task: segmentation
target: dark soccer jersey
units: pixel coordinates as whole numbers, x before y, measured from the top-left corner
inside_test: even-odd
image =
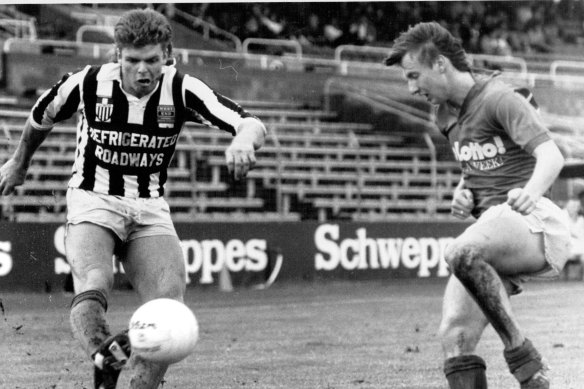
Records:
[[[448,138],[455,157],[460,162],[466,187],[472,191],[475,201],[473,215],[478,216],[489,207],[506,201],[508,191],[514,188],[523,187],[530,178],[536,162],[531,153],[537,146],[551,138],[549,132],[542,122],[538,113],[525,97],[519,94],[511,87],[496,79],[477,82],[466,97],[458,115],[458,120],[452,120],[441,129]]]
[[[181,129],[187,120],[217,127],[234,134],[243,119],[252,116],[237,104],[212,90],[203,82],[193,77],[181,74],[173,67],[164,67],[162,78],[153,92],[141,98],[127,94],[121,89],[120,65],[112,63],[100,66],[87,66],[82,71],[64,76],[62,80],[39,98],[32,111],[30,120],[34,128],[41,130],[49,130],[58,122],[69,118],[76,112],[81,112],[77,132],[77,148],[72,177],[68,186],[106,194],[130,197],[158,197],[164,195],[164,187],[167,177],[167,169],[174,152]]]

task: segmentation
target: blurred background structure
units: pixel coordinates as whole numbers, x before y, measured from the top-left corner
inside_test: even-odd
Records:
[[[211,220],[274,221],[320,221],[449,220],[450,195],[460,172],[445,141],[432,124],[433,110],[426,103],[410,96],[398,70],[381,65],[398,33],[418,21],[438,20],[461,38],[477,67],[500,70],[509,82],[532,89],[544,117],[570,163],[554,189],[553,198],[562,203],[575,196],[574,176],[582,174],[579,161],[584,159],[584,5],[580,0],[532,1],[257,3],[9,4],[0,6],[1,67],[0,72],[0,155],[4,161],[17,143],[26,115],[36,97],[64,74],[88,63],[104,63],[111,58],[113,28],[122,10],[138,7],[152,7],[166,14],[174,26],[176,67],[208,81],[218,91],[234,98],[264,121],[269,131],[266,147],[258,153],[258,165],[244,184],[228,181],[222,154],[230,135],[190,125],[185,128],[170,172],[168,199],[177,221]],[[75,149],[75,122],[58,126],[36,154],[27,183],[13,196],[2,199],[0,221],[64,222],[64,196]]]

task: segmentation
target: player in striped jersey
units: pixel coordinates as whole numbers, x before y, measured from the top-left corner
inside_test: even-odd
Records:
[[[476,354],[476,347],[487,325],[491,324],[503,342],[505,360],[522,389],[548,389],[550,384],[542,357],[520,328],[510,305],[510,296],[519,293],[521,282],[531,277],[556,277],[568,258],[570,245],[568,223],[560,208],[547,197],[547,192],[563,166],[563,157],[541,120],[526,90],[515,90],[495,77],[478,76],[472,70],[460,42],[438,23],[418,23],[402,34],[395,42],[386,64],[402,66],[411,94],[423,96],[432,104],[444,108],[438,110],[441,130],[448,139],[456,159],[461,163],[462,177],[453,195],[452,214],[461,220],[473,215],[476,220],[448,248],[445,257],[453,274],[448,281],[443,302],[442,320],[439,331],[445,356],[444,371],[451,389],[486,389],[487,385],[485,361]]]
[[[184,123],[190,121],[215,126],[235,135],[225,153],[228,169],[235,179],[243,179],[255,163],[255,151],[264,143],[265,127],[258,119],[227,98],[215,92],[195,77],[181,74],[172,66],[166,66],[172,51],[172,29],[164,16],[152,10],[130,10],[122,15],[115,28],[117,62],[94,66],[67,75],[38,99],[25,126],[21,140],[12,158],[0,168],[0,192],[5,196],[23,183],[32,156],[54,125],[80,112],[76,155],[67,195],[67,225],[66,242],[67,258],[71,266],[76,294],[72,301],[70,320],[73,332],[94,363],[95,389],[114,389],[121,369],[130,356],[129,343],[125,332],[112,336],[106,319],[108,295],[113,285],[112,255],[121,251],[125,272],[143,302],[163,296],[182,301],[185,289],[185,266],[182,251],[163,195],[168,166]],[[130,388],[157,388],[165,374],[167,366],[142,360],[136,356],[131,367]]]

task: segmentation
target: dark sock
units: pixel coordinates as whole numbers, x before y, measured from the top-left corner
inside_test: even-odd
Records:
[[[484,360],[478,356],[474,355],[463,355],[447,359],[444,364],[444,372],[448,381],[450,389],[487,389],[486,368],[486,364]]]
[[[511,372],[520,383],[525,381],[532,377],[533,375],[543,367],[542,358],[529,339],[525,339],[524,344],[514,349],[504,351],[504,356]]]
[[[74,297],[71,305],[70,322],[74,337],[81,343],[82,347],[89,355],[93,355],[105,339],[110,336],[110,331],[106,319],[105,313],[107,309],[107,301],[104,293],[96,290],[90,290],[79,294]]]

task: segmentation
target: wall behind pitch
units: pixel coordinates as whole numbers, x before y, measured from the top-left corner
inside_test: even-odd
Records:
[[[178,223],[176,227],[180,238],[188,274],[187,279],[189,287],[204,285],[218,285],[222,268],[227,269],[234,286],[252,286],[264,283],[270,276],[275,277],[275,282],[345,279],[357,280],[403,278],[445,277],[449,274],[443,259],[445,246],[467,226],[463,223],[416,223],[412,222],[390,223],[345,223],[288,222],[284,223]],[[64,246],[64,226],[56,224],[11,223],[0,223],[0,290],[48,291],[62,289],[70,269],[66,261]],[[112,258],[112,265],[116,273],[116,286],[123,286],[127,280],[118,261]],[[278,270],[277,264],[280,259],[282,267]]]

